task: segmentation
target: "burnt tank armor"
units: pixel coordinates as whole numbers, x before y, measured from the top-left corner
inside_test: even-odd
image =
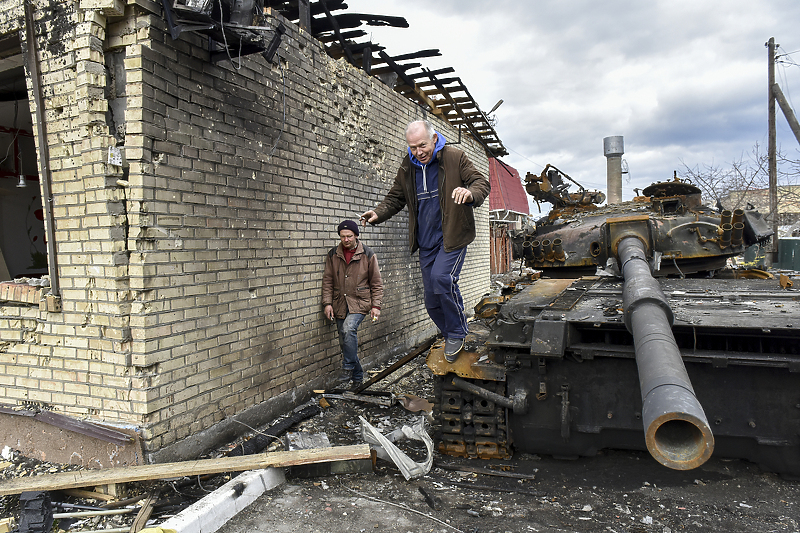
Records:
[[[700,189],[676,178],[647,187],[631,201],[600,207],[606,196],[586,190],[550,164],[539,176],[527,175],[525,188],[534,199],[554,204],[549,214],[514,237],[515,255],[538,272],[516,283],[509,294],[485,297],[477,307],[464,352],[454,364],[446,363],[441,345],[431,349],[427,363],[435,375],[435,410],[439,452],[452,455],[481,458],[507,458],[515,451],[567,457],[590,456],[605,448],[647,450],[658,462],[672,469],[687,470],[700,466],[712,456],[750,459],[767,470],[800,477],[800,290],[781,287],[776,279],[759,279],[725,267],[729,258],[742,254],[751,245],[765,243],[773,233],[757,210],[715,210],[702,205]],[[569,193],[570,183],[578,186],[578,192]]]

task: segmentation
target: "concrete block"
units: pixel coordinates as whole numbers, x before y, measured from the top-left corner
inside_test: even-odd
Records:
[[[278,486],[285,481],[283,469],[270,468],[245,472],[236,477],[198,502],[161,524],[160,527],[173,529],[180,533],[214,533],[231,518],[240,512],[266,491]]]

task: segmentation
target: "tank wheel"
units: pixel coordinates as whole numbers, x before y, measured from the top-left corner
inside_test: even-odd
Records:
[[[507,409],[456,387],[450,382],[455,375],[451,373],[444,376],[435,376],[434,389],[435,398],[434,415],[438,426],[435,434],[439,452],[446,455],[471,458],[494,459],[507,459],[511,457],[511,452],[507,421]],[[506,395],[506,382],[479,380],[467,380],[479,386],[501,395]]]

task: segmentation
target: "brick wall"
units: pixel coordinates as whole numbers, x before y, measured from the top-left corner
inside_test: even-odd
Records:
[[[405,149],[402,130],[409,121],[424,117],[423,111],[363,72],[326,56],[320,44],[288,22],[277,65],[270,65],[259,55],[212,64],[204,37],[188,34],[173,42],[152,3],[130,3],[123,18],[112,16],[121,6],[83,1],[61,11],[36,10],[45,27],[58,18],[61,41],[41,37],[40,49],[51,160],[63,313],[53,313],[8,304],[0,307],[0,402],[42,401],[64,413],[138,426],[154,461],[189,457],[242,431],[235,418],[251,425],[265,422],[304,399],[313,388],[324,387],[342,363],[334,326],[323,319],[320,303],[323,254],[338,242],[336,224],[375,206],[389,189]],[[380,226],[367,228],[361,236],[379,257],[386,290],[381,321],[360,327],[360,353],[367,368],[436,332],[424,309],[417,257],[407,254],[407,215],[403,212]],[[470,308],[489,286],[488,200],[477,212],[478,235],[462,272],[462,294]],[[489,165],[481,147],[462,135],[461,147],[487,177]],[[126,157],[122,168],[107,164],[108,148],[119,146]],[[18,11],[8,7],[0,27],[11,27]],[[433,119],[448,140],[459,138],[452,128]]]

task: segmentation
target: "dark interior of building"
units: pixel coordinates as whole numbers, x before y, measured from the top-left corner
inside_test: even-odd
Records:
[[[33,136],[32,119],[27,93],[22,51],[18,37],[14,35],[0,38],[0,281],[21,277],[38,277],[47,273],[46,251],[42,205],[35,145]]]

